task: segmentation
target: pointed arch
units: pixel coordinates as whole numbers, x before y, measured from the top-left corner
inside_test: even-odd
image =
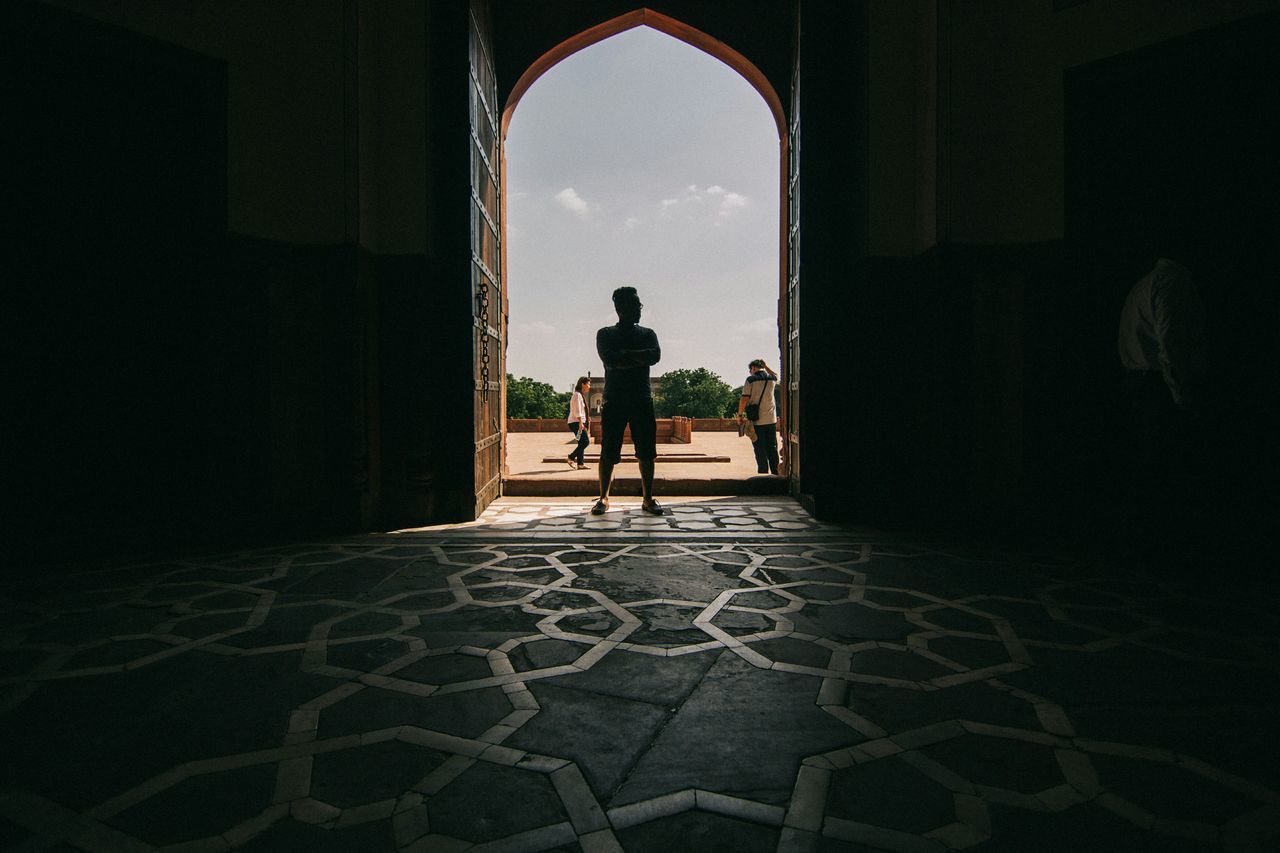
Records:
[[[728,45],[693,27],[661,13],[644,7],[601,23],[565,40],[541,56],[522,74],[513,87],[503,111],[500,134],[505,139],[512,114],[522,96],[534,82],[555,65],[572,54],[614,35],[639,26],[647,26],[686,43],[720,60],[741,75],[763,98],[773,117],[780,141],[785,141],[787,128],[780,98],[764,74],[751,61]]]
[[[778,295],[777,314],[783,386],[789,389],[783,398],[780,431],[782,464],[793,493],[798,494],[799,472],[798,447],[795,425],[798,410],[798,331],[794,314],[798,303],[788,286],[795,261],[793,242],[798,243],[798,233],[792,234],[793,178],[791,150],[794,128],[790,125],[779,96],[767,77],[756,65],[735,49],[690,25],[648,8],[640,8],[586,29],[556,45],[531,64],[518,78],[506,100],[501,117],[499,140],[501,174],[506,175],[505,141],[513,112],[524,94],[537,79],[568,56],[619,33],[641,26],[648,26],[685,43],[721,61],[742,76],[762,97],[774,121],[779,145]],[[507,219],[505,191],[501,196],[501,217],[504,239]],[[501,240],[502,270],[506,270],[506,242]],[[793,68],[792,105],[796,104]],[[508,319],[503,315],[504,343]]]

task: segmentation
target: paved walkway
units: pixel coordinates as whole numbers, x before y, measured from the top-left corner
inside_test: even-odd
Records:
[[[627,499],[602,518],[584,515],[584,500],[499,500],[480,522],[14,580],[1,587],[0,846],[17,850],[198,850],[934,851],[1259,851],[1280,849],[1280,740],[1275,735],[1280,619],[1275,595],[1245,597],[1195,581],[1166,585],[1103,564],[920,544],[874,531],[819,525],[788,499],[671,499],[669,517],[646,517]]]
[[[783,478],[758,475],[751,442],[733,432],[695,432],[691,444],[659,444],[655,475],[656,494],[714,495],[786,493]],[[599,445],[592,443],[586,450],[588,468],[584,470],[571,469],[564,460],[574,445],[567,430],[563,433],[508,433],[507,460],[508,475],[504,484],[505,494],[531,496],[586,495],[598,493],[598,467]],[[613,494],[639,496],[638,466],[629,456],[635,451],[631,445],[623,445],[623,461],[615,467]]]

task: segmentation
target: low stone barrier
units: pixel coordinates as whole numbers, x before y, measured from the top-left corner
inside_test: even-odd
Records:
[[[693,421],[689,418],[679,417],[656,419],[656,442],[660,444],[676,443],[681,444],[689,444],[692,440]],[[592,420],[590,427],[591,438],[595,444],[600,444],[602,440],[602,424],[597,420]],[[632,442],[629,426],[624,433],[623,442],[628,443]]]
[[[737,429],[736,420],[732,418],[689,418],[678,417],[667,419],[659,419],[660,424],[664,421],[673,422],[672,433],[680,438],[680,443],[689,443],[692,439],[691,433],[695,431],[702,432],[731,432]],[[548,418],[532,419],[520,419],[508,418],[507,423],[507,431],[513,433],[555,432],[567,431],[567,422],[563,419]],[[678,428],[673,425],[681,424]]]
[[[559,432],[568,430],[568,425],[565,419],[546,418],[528,419],[509,419],[507,421],[507,432],[525,433],[534,432]]]
[[[697,431],[703,432],[736,431],[737,427],[736,420],[732,418],[694,418],[692,421],[692,428]]]

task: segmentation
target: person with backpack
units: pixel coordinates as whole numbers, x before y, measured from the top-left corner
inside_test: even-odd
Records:
[[[744,419],[753,426],[755,434],[752,443],[759,474],[778,474],[779,458],[777,439],[777,409],[775,395],[777,376],[767,365],[763,359],[755,359],[749,363],[749,375],[744,383],[738,409],[739,418]]]

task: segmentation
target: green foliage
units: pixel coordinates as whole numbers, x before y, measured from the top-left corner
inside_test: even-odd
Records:
[[[654,401],[656,414],[661,417],[681,416],[699,418],[727,417],[736,412],[740,391],[727,384],[715,373],[705,368],[673,370],[661,376],[661,391]]]
[[[520,419],[527,418],[556,418],[563,419],[567,417],[571,392],[558,392],[549,384],[526,377],[516,378],[507,373],[507,417]]]

